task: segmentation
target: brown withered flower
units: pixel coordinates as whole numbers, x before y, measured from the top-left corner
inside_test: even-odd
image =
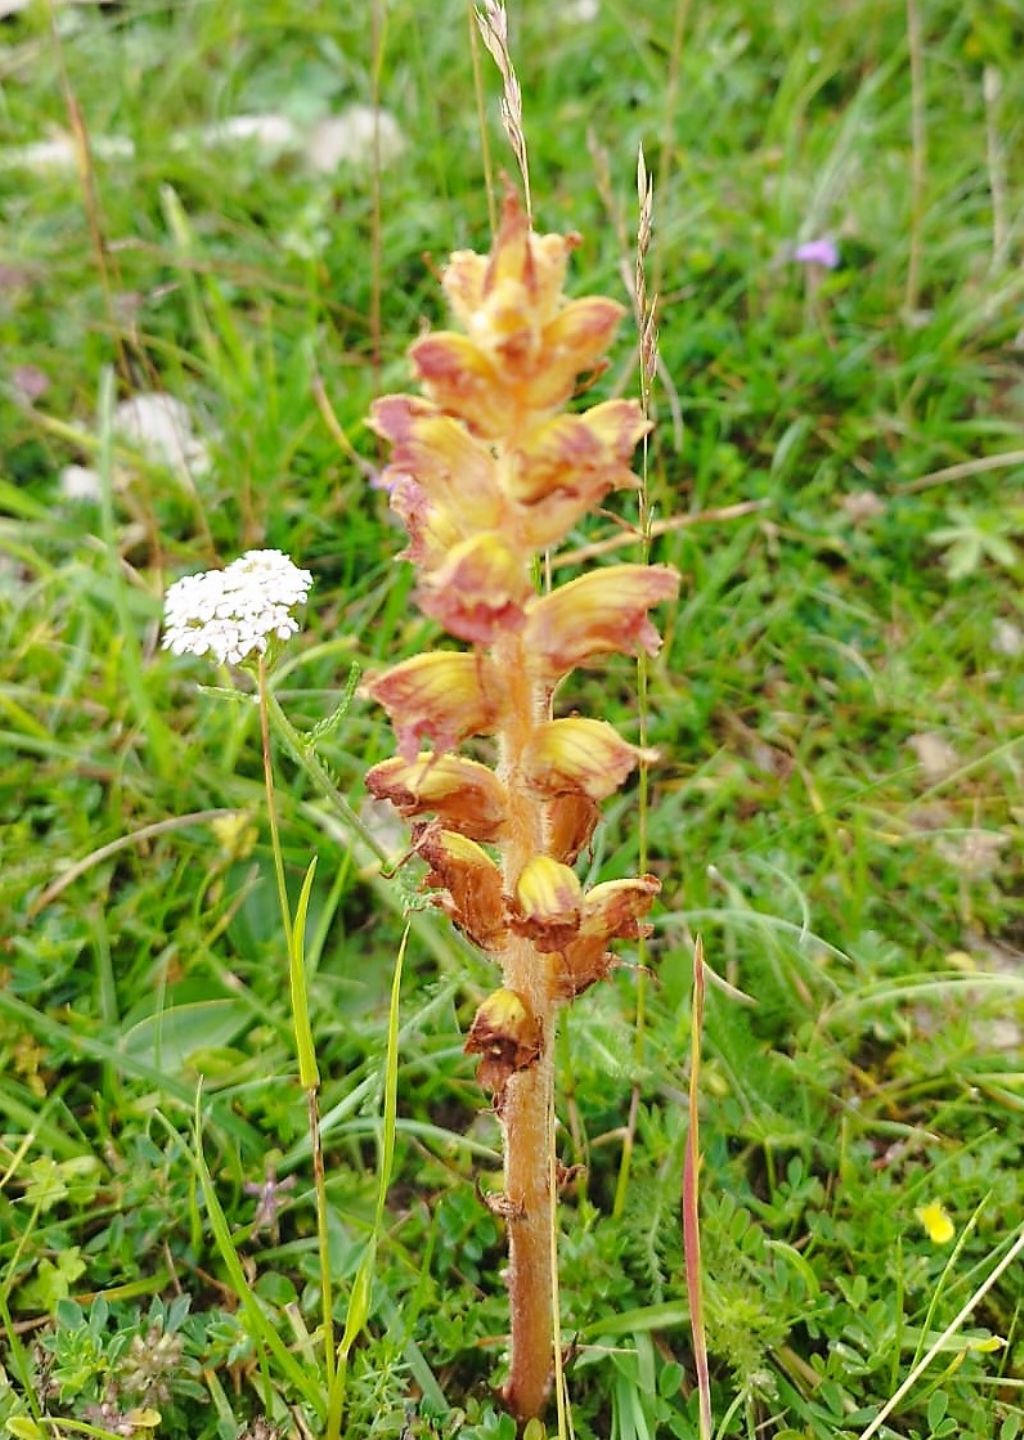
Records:
[[[416,823],[416,847],[429,867],[425,882],[456,926],[501,968],[501,986],[479,1006],[465,1049],[480,1057],[478,1080],[491,1094],[505,1133],[505,1194],[500,1207],[508,1221],[511,1348],[506,1403],[522,1419],[540,1414],[548,1397],[553,1357],[551,1258],[553,1049],[558,1009],[605,976],[613,962],[611,943],[648,933],[644,920],[660,886],[650,874],[584,889],[572,866],[593,835],[599,804],[621,786],[638,763],[653,759],[599,719],[553,716],[553,695],[571,671],[613,654],[655,654],[661,642],[647,612],[678,594],[678,575],[670,567],[626,564],[597,569],[543,595],[535,587],[537,555],[558,543],[614,490],[636,488],[630,457],[650,426],[638,402],[612,399],[575,414],[566,409],[584,376],[601,366],[624,309],[606,296],[566,299],[562,289],[575,236],[536,235],[515,197],[509,195],[491,253],[456,252],[442,279],[458,328],[417,339],[409,354],[426,398],[391,394],[375,402],[370,424],[392,449],[386,476],[391,506],[410,534],[406,556],[418,568],[417,604],[471,650],[427,652],[373,677],[368,687],[395,724],[400,753],[369,771],[367,788]],[[464,740],[483,736],[493,742],[495,768],[455,753]]]
[[[514,1075],[535,1065],[540,1055],[543,1038],[541,1024],[525,999],[515,991],[503,988],[492,993],[478,1008],[465,1047],[466,1052],[483,1056],[477,1071],[477,1078],[482,1087],[493,1094],[496,1109],[501,1113],[508,1084]]]

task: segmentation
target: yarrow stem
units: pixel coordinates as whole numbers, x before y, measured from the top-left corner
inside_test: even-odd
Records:
[[[300,1078],[305,1088],[314,1179],[321,1286],[321,1303],[326,1387],[330,1392],[335,1372],[335,1345],[333,1323],[333,1292],[329,1251],[328,1210],[318,1100],[319,1080],[307,1014],[305,993],[296,996],[294,970],[298,968],[298,984],[305,985],[302,949],[304,938],[305,903],[308,897],[309,881],[299,906],[297,926],[293,922],[288,895],[277,813],[270,734],[270,693],[265,659],[261,653],[257,663],[258,696],[266,798],[276,880],[290,968],[293,972],[293,1014],[300,1065]]]
[[[287,893],[284,864],[277,819],[269,725],[267,672],[265,662],[261,654],[258,664],[258,695],[266,798],[276,880],[283,927],[287,946],[290,952],[292,942],[292,924],[290,906]]]

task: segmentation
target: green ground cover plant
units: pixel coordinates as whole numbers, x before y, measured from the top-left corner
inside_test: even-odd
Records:
[[[507,1342],[504,1222],[480,1197],[500,1171],[500,1138],[462,1045],[494,972],[425,901],[415,863],[385,874],[373,846],[397,858],[406,837],[365,801],[363,775],[393,752],[389,731],[356,680],[437,645],[375,475],[387,459],[364,422],[375,396],[409,389],[408,344],[446,321],[435,272],[453,249],[488,249],[499,169],[514,170],[497,115],[498,80],[462,6],[211,0],[191,5],[28,7],[0,23],[0,1420],[8,1434],[270,1440],[327,1433],[323,1276],[344,1367],[344,1435],[513,1440],[497,1389]],[[642,737],[635,663],[624,657],[573,679],[573,705],[659,751],[642,842],[635,781],[607,805],[582,878],[592,885],[651,869],[662,885],[642,979],[626,964],[567,1012],[555,1054],[559,1161],[575,1170],[560,1203],[560,1320],[572,1434],[604,1440],[700,1433],[681,1230],[695,936],[709,964],[700,1077],[704,1306],[717,1436],[1013,1438],[1024,1430],[1021,1318],[1022,972],[1022,327],[1021,12],[1005,0],[862,0],[842,6],[598,2],[510,9],[538,230],[580,231],[569,290],[631,299],[639,144],[655,184],[647,285],[657,300],[658,354],[646,464],[653,558],[683,576],[648,671]],[[281,549],[314,576],[308,608],[273,669],[275,805],[290,914],[306,892],[303,959],[325,1169],[318,1197],[266,803],[260,712],[228,672],[160,650],[161,601],[170,582],[259,548]],[[642,518],[628,493],[578,525],[554,579],[640,558]],[[636,338],[625,326],[587,403],[638,395]],[[161,392],[183,405],[161,454],[143,441],[136,397]],[[378,102],[394,117],[373,136],[347,107]],[[879,1414],[930,1350],[936,1353],[879,1424]]]

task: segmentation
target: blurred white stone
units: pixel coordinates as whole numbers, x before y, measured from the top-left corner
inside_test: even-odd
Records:
[[[194,434],[192,418],[187,406],[179,399],[165,393],[150,393],[142,392],[120,403],[115,410],[113,422],[115,432],[137,449],[152,463],[164,465],[178,474],[186,477],[205,473],[210,467],[210,456],[205,442]]]
[[[1000,853],[1010,838],[1002,832],[973,827],[959,832],[948,838],[939,841],[936,847],[940,855],[969,879],[994,872],[1000,864]]]
[[[1014,658],[1024,653],[1024,632],[1012,622],[998,617],[993,624],[992,639],[991,644],[995,652],[1008,658]]]
[[[375,112],[371,106],[354,103],[338,114],[323,118],[314,125],[305,143],[305,157],[311,168],[319,173],[331,173],[341,165],[372,166],[374,159]],[[405,147],[405,140],[397,121],[387,110],[376,111],[381,164],[386,166],[398,158]]]
[[[20,13],[30,8],[34,0],[0,0],[0,19]],[[87,5],[91,4],[102,5],[110,2],[108,0],[53,0],[54,5],[69,4]]]
[[[206,146],[241,144],[252,144],[261,149],[276,152],[297,148],[301,143],[301,137],[294,123],[284,114],[270,113],[232,116],[203,128],[198,134],[199,141]],[[179,134],[173,138],[176,148],[186,148],[190,141],[190,136]]]
[[[0,169],[24,169],[36,174],[74,171],[77,165],[77,149],[73,137],[68,133],[58,132],[47,139],[0,150]],[[133,142],[126,137],[110,136],[94,136],[89,139],[92,157],[103,161],[125,160],[133,158],[135,151]]]
[[[838,502],[846,515],[854,525],[861,525],[885,513],[885,504],[875,492],[866,490],[844,494]]]
[[[169,136],[170,149],[187,154],[196,147],[209,148],[252,145],[272,156],[291,151],[301,154],[311,170],[328,175],[344,164],[366,169],[374,162],[375,111],[369,106],[355,103],[337,114],[326,116],[308,127],[298,125],[284,114],[274,112],[230,116],[202,128],[177,131]],[[23,169],[38,174],[74,171],[78,161],[75,141],[71,134],[57,131],[45,139],[0,150],[0,170]],[[376,111],[381,164],[387,167],[404,152],[406,140],[393,114],[383,109]],[[90,149],[94,158],[107,162],[130,160],[136,155],[134,141],[125,136],[90,136]]]
[[[572,0],[566,11],[566,16],[571,22],[590,23],[598,17],[600,8],[599,0]]]
[[[101,498],[101,476],[91,468],[72,463],[62,469],[59,476],[59,487],[64,498],[73,502],[96,502]]]
[[[936,781],[944,778],[958,767],[959,761],[956,751],[940,736],[931,732],[912,735],[907,742],[914,752],[925,776],[929,781]]]

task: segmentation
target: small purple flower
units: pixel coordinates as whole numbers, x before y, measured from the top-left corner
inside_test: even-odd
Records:
[[[827,238],[808,240],[798,246],[793,253],[793,259],[800,263],[819,266],[830,270],[838,267],[840,260],[839,251],[834,241]]]
[[[50,379],[40,368],[32,364],[26,364],[14,368],[11,377],[17,398],[30,404],[46,393],[50,386]]]
[[[391,494],[397,484],[410,477],[394,473],[393,467],[387,467],[383,470],[372,466],[369,475],[369,485],[371,489]]]
[[[246,1194],[257,1198],[252,1235],[267,1227],[274,1236],[277,1231],[278,1212],[282,1196],[296,1185],[296,1175],[290,1175],[281,1181],[277,1180],[273,1169],[268,1167],[264,1181],[260,1182],[245,1182],[243,1187]]]

